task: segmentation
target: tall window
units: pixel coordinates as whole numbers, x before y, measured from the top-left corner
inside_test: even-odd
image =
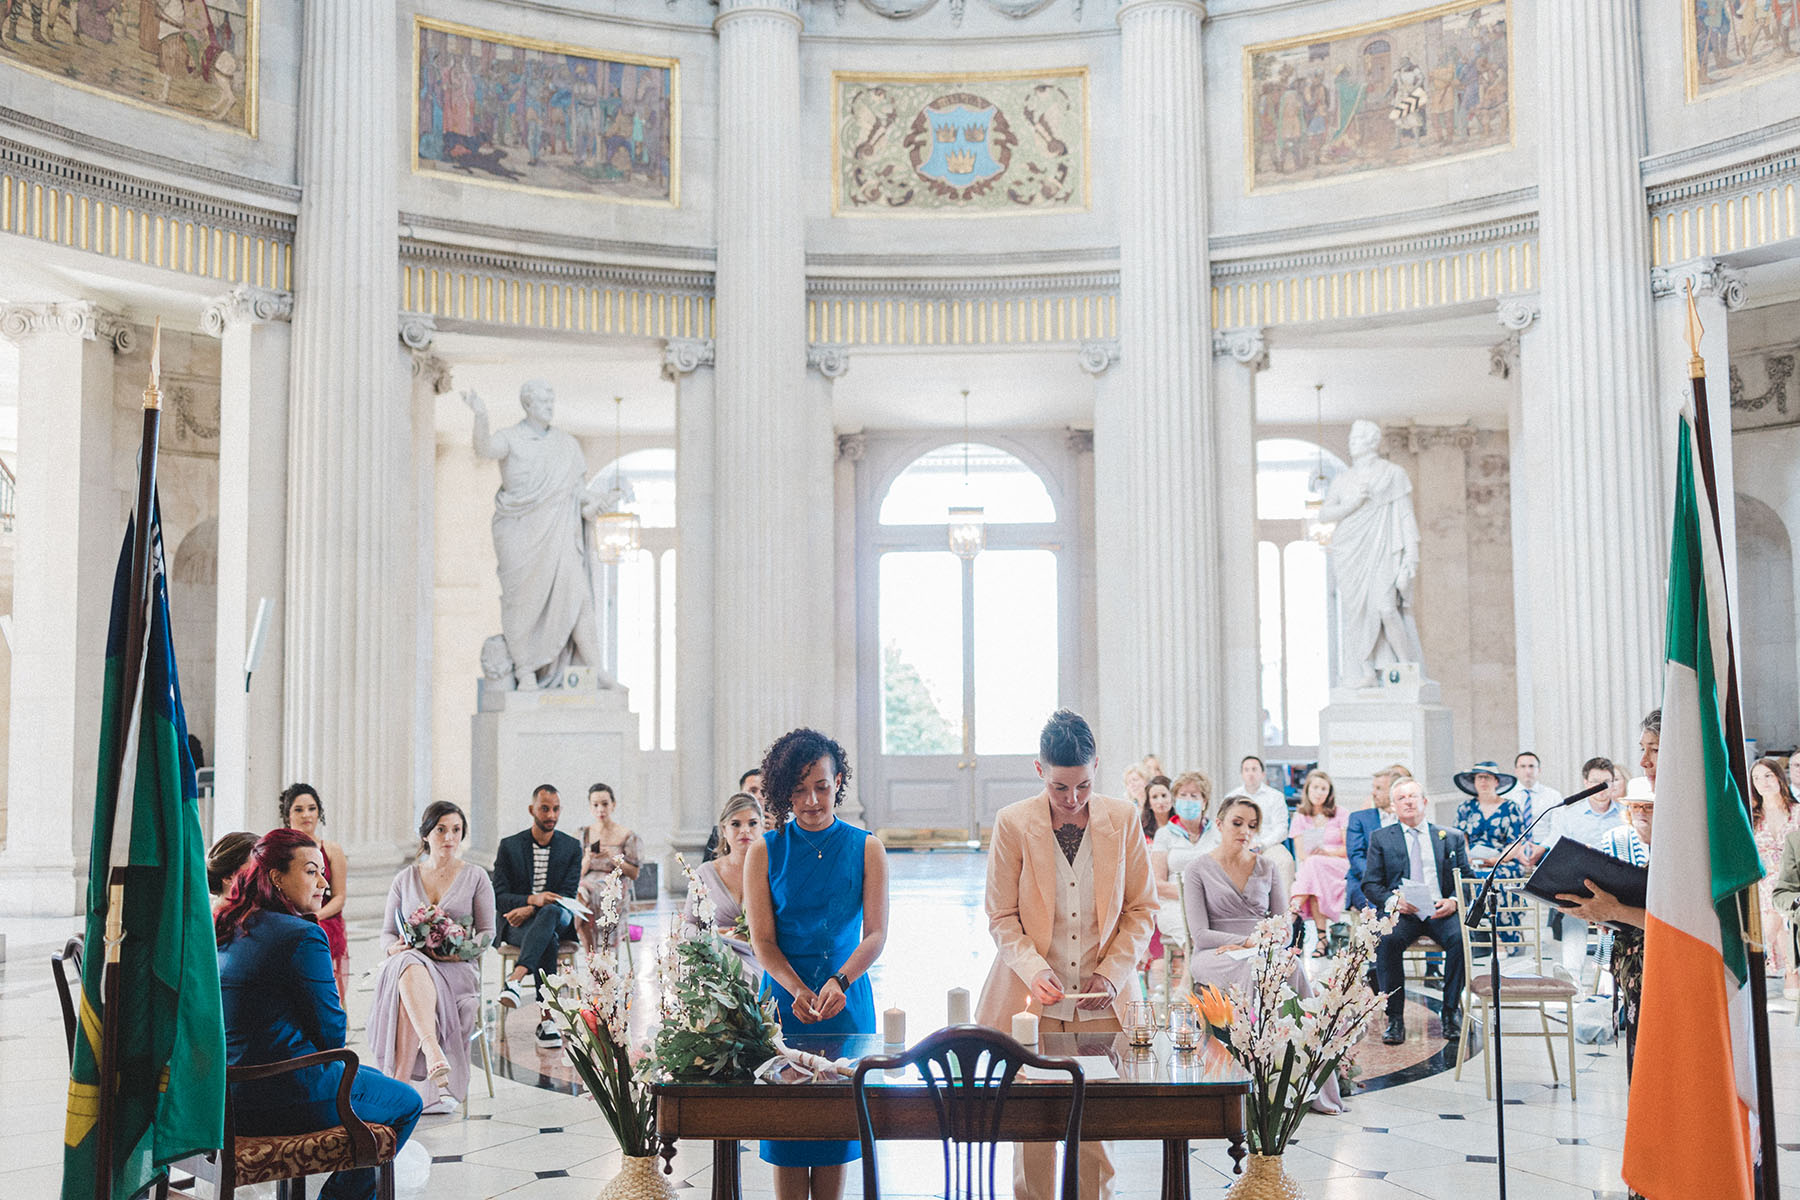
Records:
[[[629,692],[629,708],[639,716],[641,750],[675,749],[676,542],[675,451],[659,448],[631,452],[602,468],[596,477],[601,487],[610,487],[616,468],[625,497],[623,508],[637,515],[642,527],[640,549],[614,565],[595,562],[595,591],[602,604],[601,623],[608,670]]]
[[[1326,486],[1344,466],[1341,460],[1311,442],[1277,437],[1257,442],[1258,580],[1263,740],[1272,753],[1285,758],[1316,752],[1319,740],[1319,713],[1328,701],[1336,633],[1335,592],[1323,545],[1309,537],[1308,495],[1317,492],[1321,469]]]

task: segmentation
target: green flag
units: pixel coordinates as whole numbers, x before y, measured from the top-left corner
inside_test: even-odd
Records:
[[[95,1200],[96,1167],[102,1152],[112,1157],[112,1200],[129,1200],[175,1161],[222,1145],[226,1063],[219,980],[195,784],[172,644],[159,514],[153,505],[150,534],[151,584],[140,697],[123,696],[133,534],[128,526],[115,580],[107,650],[79,1021],[67,1108],[63,1200]],[[111,866],[126,867],[118,1013],[103,1012],[104,933],[109,910],[108,878]],[[103,1022],[117,1019],[117,1099],[110,1147],[98,1145],[99,1068]],[[119,707],[137,702],[139,708],[128,725],[124,784],[108,775],[117,755]]]

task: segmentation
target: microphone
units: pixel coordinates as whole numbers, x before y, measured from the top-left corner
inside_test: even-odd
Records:
[[[1586,799],[1608,789],[1612,785],[1608,783],[1599,783],[1586,788],[1563,799],[1551,809],[1545,811],[1552,811],[1556,808],[1565,807]]]

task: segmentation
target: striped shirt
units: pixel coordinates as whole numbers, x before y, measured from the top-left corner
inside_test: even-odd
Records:
[[[546,890],[550,852],[550,847],[546,845],[537,845],[534,840],[532,851],[533,866],[532,881],[532,890],[534,894]]]
[[[1597,848],[1614,857],[1631,863],[1636,866],[1648,868],[1649,849],[1633,827],[1627,826],[1610,831]]]

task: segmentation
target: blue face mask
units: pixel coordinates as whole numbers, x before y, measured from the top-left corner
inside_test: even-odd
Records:
[[[1176,814],[1185,823],[1191,823],[1196,821],[1201,817],[1203,809],[1201,800],[1189,797],[1175,799],[1174,806]]]

